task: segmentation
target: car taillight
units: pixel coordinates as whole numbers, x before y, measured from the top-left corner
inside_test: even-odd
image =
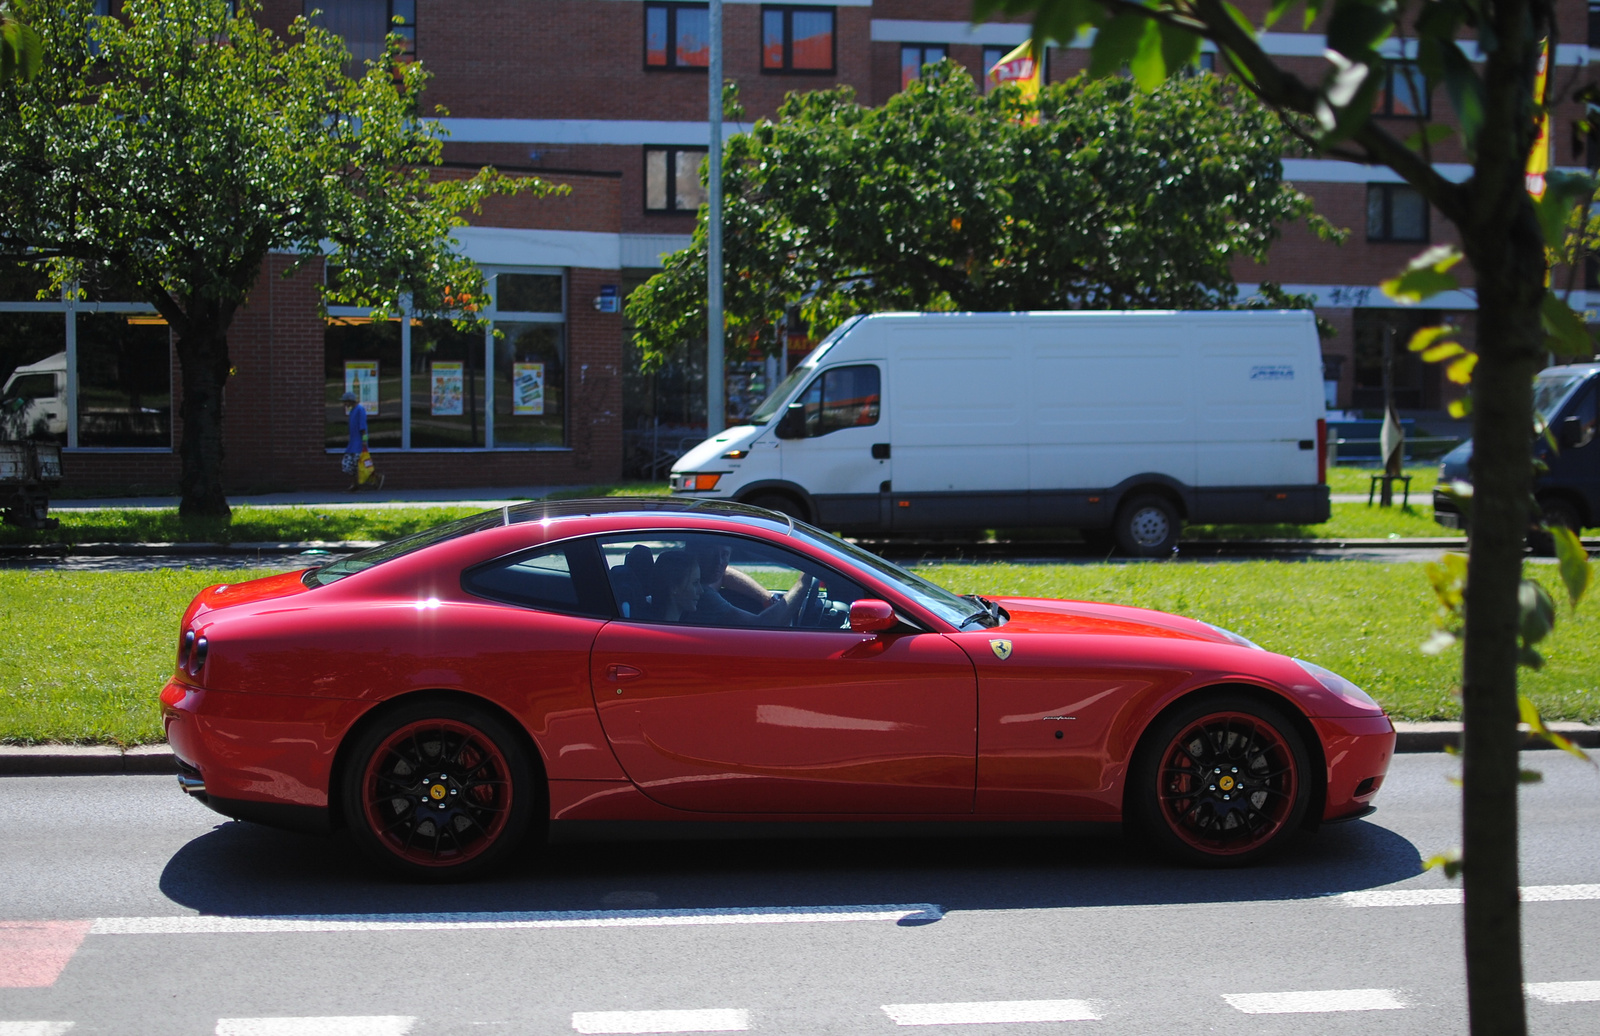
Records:
[[[196,637],[192,630],[182,632],[177,659],[177,669],[182,670],[187,670],[189,661]]]
[[[208,653],[208,641],[206,637],[200,636],[195,640],[189,660],[188,671],[191,676],[198,677],[203,670]]]
[[[1328,452],[1327,433],[1328,429],[1326,418],[1318,418],[1317,423],[1317,450],[1318,484],[1327,484],[1327,462]]]

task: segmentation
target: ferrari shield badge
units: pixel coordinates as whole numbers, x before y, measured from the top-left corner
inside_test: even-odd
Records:
[[[1012,641],[1008,639],[991,639],[989,643],[996,657],[1002,661],[1008,659],[1012,653]]]

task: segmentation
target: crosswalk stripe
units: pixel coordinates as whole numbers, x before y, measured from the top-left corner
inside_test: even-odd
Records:
[[[696,1009],[692,1010],[660,1010],[573,1012],[572,1025],[577,1032],[585,1034],[636,1034],[740,1031],[749,1029],[749,1011],[741,1009]]]
[[[296,915],[274,916],[233,916],[183,915],[160,917],[109,917],[95,919],[87,930],[92,935],[243,934],[290,933],[642,927],[922,920],[939,920],[944,914],[938,904],[917,904],[645,910]]]
[[[215,1029],[216,1036],[406,1036],[417,1020],[412,1016],[315,1016],[311,1017],[267,1017],[219,1019]]]
[[[75,1024],[71,1021],[0,1021],[0,1036],[61,1036],[69,1031]]]
[[[1559,982],[1527,983],[1525,989],[1527,995],[1548,1003],[1556,1004],[1600,1001],[1600,981],[1569,981]]]
[[[1414,906],[1427,905],[1459,905],[1464,901],[1461,887],[1446,888],[1351,891],[1335,897],[1342,904],[1352,907]],[[1572,884],[1566,885],[1527,886],[1520,888],[1520,900],[1525,903],[1600,900],[1600,884]]]
[[[986,1024],[1099,1020],[1099,1016],[1087,1001],[1064,999],[1013,1001],[901,1004],[883,1005],[881,1009],[899,1026],[916,1026],[956,1024]]]
[[[0,982],[0,988],[39,988],[53,985],[81,944],[91,925],[84,921],[38,921],[34,922],[0,922]]]
[[[1386,1010],[1398,1010],[1406,1007],[1395,989],[1346,989],[1236,994],[1224,994],[1223,999],[1239,1011],[1252,1014],[1323,1013]]]

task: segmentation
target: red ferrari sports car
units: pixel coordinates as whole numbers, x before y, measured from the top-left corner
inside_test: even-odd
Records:
[[[775,512],[729,503],[618,499],[524,504],[452,522],[309,571],[205,589],[183,614],[176,671],[160,696],[182,788],[227,816],[304,829],[347,828],[374,859],[411,878],[465,878],[505,862],[554,823],[579,820],[944,821],[999,820],[1124,821],[1175,857],[1209,866],[1259,860],[1301,828],[1364,816],[1387,771],[1396,736],[1386,713],[1356,685],[1316,665],[1263,650],[1242,637],[1194,619],[1110,604],[957,595],[853,545]]]

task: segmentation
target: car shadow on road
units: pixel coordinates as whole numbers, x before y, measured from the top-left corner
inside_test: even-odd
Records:
[[[1413,843],[1380,825],[1362,820],[1303,835],[1269,863],[1242,869],[1204,870],[1172,865],[1154,857],[1111,825],[1057,826],[1022,834],[965,831],[950,827],[891,837],[849,837],[830,833],[774,838],[615,838],[557,842],[497,877],[470,884],[422,885],[386,880],[341,836],[321,837],[289,833],[241,822],[223,824],[184,846],[162,871],[161,890],[176,904],[215,915],[277,915],[825,906],[932,903],[946,910],[1019,909],[1307,899],[1385,885],[1418,875],[1420,854]]]

